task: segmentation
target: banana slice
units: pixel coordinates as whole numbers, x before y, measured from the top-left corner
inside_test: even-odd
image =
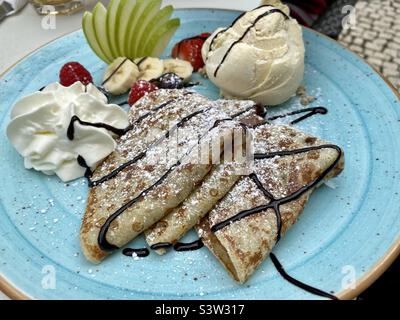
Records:
[[[138,68],[136,64],[129,59],[122,57],[118,57],[109,65],[104,75],[103,80],[103,86],[106,91],[114,95],[118,95],[127,92],[138,78],[140,73]]]
[[[168,60],[164,60],[164,73],[174,73],[176,74],[183,79],[184,83],[185,82],[189,81],[193,72],[193,68],[190,62],[184,60],[178,59],[166,59]]]
[[[159,78],[164,72],[164,65],[163,61],[157,58],[151,57],[146,57],[144,58],[135,59],[134,62],[139,65],[138,66],[140,72],[139,77],[139,79],[148,81]]]

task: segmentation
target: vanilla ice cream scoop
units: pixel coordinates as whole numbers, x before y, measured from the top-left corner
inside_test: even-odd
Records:
[[[89,167],[95,168],[98,163],[112,152],[116,146],[113,133],[110,129],[122,130],[129,125],[128,117],[125,111],[117,105],[107,104],[107,98],[92,84],[85,86],[79,81],[69,87],[65,87],[57,83],[50,84],[41,92],[34,93],[19,100],[13,107],[11,113],[11,120],[7,128],[7,136],[14,147],[24,158],[25,167],[41,171],[49,175],[56,174],[64,181],[69,181],[84,175],[85,169],[76,161],[80,155]]]
[[[304,72],[304,46],[301,27],[296,20],[289,17],[289,8],[283,5],[278,8],[268,5],[264,5],[242,15],[228,28],[216,30],[207,40],[203,46],[202,54],[207,74],[210,80],[221,89],[222,96],[229,98],[248,99],[264,105],[277,105],[284,102],[294,95],[303,78]]]

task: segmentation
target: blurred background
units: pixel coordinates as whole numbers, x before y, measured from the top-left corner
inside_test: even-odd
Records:
[[[291,15],[304,25],[314,29],[338,41],[363,58],[378,71],[400,92],[400,18],[400,0],[286,0],[291,8]],[[63,35],[81,28],[81,18],[85,9],[89,10],[99,1],[95,0],[29,0],[5,0],[0,0],[0,75],[28,53],[36,49],[46,43]],[[390,269],[366,291],[358,299],[386,299],[393,298],[391,292],[400,287],[400,260],[398,259]],[[234,0],[230,1],[208,0],[176,0],[174,1],[162,1],[166,4],[174,4],[177,8],[186,6],[197,7],[221,7],[239,10],[249,10],[259,5],[261,0]],[[48,4],[52,5],[54,12],[49,12]],[[5,298],[0,292],[0,299]],[[272,2],[275,0],[267,0],[263,2]],[[106,6],[109,1],[103,0]],[[5,17],[8,12],[10,16]]]

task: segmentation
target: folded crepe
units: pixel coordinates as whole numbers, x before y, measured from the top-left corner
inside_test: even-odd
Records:
[[[244,283],[266,257],[280,238],[298,218],[313,190],[323,182],[340,174],[344,166],[344,156],[340,148],[288,126],[264,125],[254,130],[254,162],[251,174],[240,179],[211,211],[196,227],[199,235],[204,243],[224,266],[233,278],[240,283]]]
[[[150,228],[145,231],[146,241],[150,247],[157,247],[162,244],[172,245],[177,242],[191,229],[214,207],[217,202],[227,194],[232,187],[240,178],[242,173],[240,164],[230,163],[215,166],[206,177],[200,186],[180,205]],[[164,254],[166,251],[165,247],[155,250],[159,254]]]
[[[238,130],[242,132],[243,128],[221,109],[218,103],[210,101],[197,94],[183,90],[160,90],[140,100],[132,109],[130,115],[131,129],[118,140],[116,149],[95,171],[89,179],[90,189],[80,235],[82,250],[87,259],[95,263],[99,262],[114,250],[126,244],[180,204],[204,178],[211,169],[211,163],[217,162],[226,143],[232,145],[234,136]],[[238,108],[231,113],[244,113],[251,107],[248,103],[236,103]]]
[[[247,130],[244,142],[240,140],[241,136],[237,136],[234,142],[234,146],[231,153],[224,153],[224,163],[214,166],[199,187],[195,189],[192,193],[184,202],[163,218],[151,227],[145,231],[146,241],[150,247],[156,248],[161,247],[155,251],[159,254],[164,254],[168,245],[172,245],[176,243],[206,215],[216,204],[222,198],[227,194],[232,187],[243,175],[248,174],[248,165],[251,160],[251,135],[250,130]],[[254,111],[244,108],[246,111],[236,115],[236,120],[249,126],[261,125],[265,120]],[[232,100],[220,100],[220,110],[232,111]]]

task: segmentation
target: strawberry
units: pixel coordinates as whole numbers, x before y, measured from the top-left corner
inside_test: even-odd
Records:
[[[203,33],[199,35],[191,38],[185,39],[177,43],[174,47],[171,54],[173,58],[177,58],[188,61],[192,64],[194,71],[196,71],[204,66],[204,62],[202,58],[201,50],[204,43],[210,35],[209,33]]]
[[[131,106],[134,104],[141,98],[148,93],[149,93],[158,89],[158,87],[152,83],[149,82],[144,80],[139,80],[135,82],[131,88],[129,95],[128,100],[129,105]]]
[[[91,75],[89,71],[79,63],[77,62],[68,62],[61,68],[59,76],[60,80],[60,84],[64,86],[70,86],[77,81],[80,81],[82,84],[86,85],[93,82],[92,76]]]

